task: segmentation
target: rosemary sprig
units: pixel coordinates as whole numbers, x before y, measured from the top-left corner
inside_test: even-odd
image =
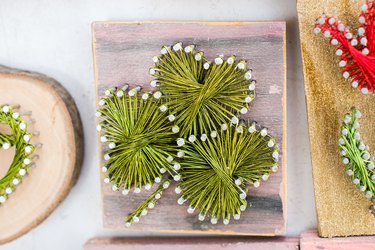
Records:
[[[179,130],[180,136],[184,138],[192,134],[200,134],[206,131],[214,130],[217,125],[228,122],[232,117],[236,117],[240,113],[245,114],[248,110],[248,105],[255,97],[255,82],[252,78],[252,70],[246,71],[246,62],[243,60],[236,62],[236,58],[233,56],[228,57],[225,61],[223,56],[216,58],[213,63],[204,58],[202,52],[195,53],[193,44],[182,49],[182,43],[177,43],[172,48],[164,46],[161,51],[161,56],[153,58],[156,66],[150,69],[150,73],[157,78],[151,82],[151,86],[158,86],[159,90],[163,93],[162,98],[174,117],[174,121]]]
[[[238,220],[242,211],[246,210],[247,204],[246,198],[248,191],[248,185],[252,184],[255,188],[259,187],[261,180],[267,180],[271,171],[277,171],[278,168],[277,163],[279,155],[278,150],[273,137],[267,134],[267,129],[257,130],[254,123],[249,128],[243,124],[236,125],[231,125],[223,124],[220,131],[212,131],[209,136],[204,134],[199,139],[190,135],[189,140],[182,148],[184,156],[180,164],[181,168],[180,173],[181,179],[176,192],[182,194],[178,201],[179,205],[188,200],[190,204],[187,211],[192,214],[197,208],[199,211],[199,220],[203,221],[210,214],[212,224],[216,224],[218,219],[222,219],[224,224],[229,224],[231,216]]]
[[[0,133],[0,145],[2,149],[7,150],[14,146],[16,150],[13,160],[7,172],[4,177],[0,179],[0,204],[2,204],[6,201],[16,188],[22,181],[23,177],[28,173],[29,167],[32,163],[33,158],[31,157],[35,147],[34,145],[30,143],[32,136],[27,130],[27,123],[20,118],[20,114],[14,111],[12,106],[4,105],[0,111],[0,124],[4,124],[8,125],[11,131],[11,134]]]
[[[364,143],[358,130],[360,126],[358,120],[361,116],[361,112],[354,107],[351,112],[345,115],[342,127],[341,128],[341,134],[339,140],[339,147],[341,151],[342,161],[346,168],[347,175],[351,178],[353,183],[358,187],[361,192],[364,192],[365,196],[374,203],[375,201],[375,166],[374,157],[369,152],[369,147]],[[373,211],[372,207],[369,211]]]

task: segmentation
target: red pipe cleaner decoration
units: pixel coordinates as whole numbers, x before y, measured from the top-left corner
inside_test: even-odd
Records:
[[[315,26],[314,32],[318,34],[318,33],[322,32],[326,38],[330,38],[330,42],[332,45],[337,47],[336,55],[342,58],[338,65],[343,68],[343,76],[345,79],[352,78],[352,88],[360,88],[362,93],[366,94],[370,91],[374,92],[375,88],[375,43],[374,39],[375,33],[375,8],[373,0],[367,0],[361,8],[361,13],[359,17],[360,26],[356,37],[343,22],[338,20],[333,16],[326,17],[328,16],[323,15],[317,19]]]

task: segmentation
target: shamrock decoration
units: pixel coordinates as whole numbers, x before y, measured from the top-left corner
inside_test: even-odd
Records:
[[[7,150],[14,146],[16,150],[13,161],[4,177],[0,179],[0,204],[3,204],[7,200],[9,195],[13,193],[17,186],[21,183],[23,178],[28,172],[29,167],[32,162],[32,154],[35,148],[30,142],[32,135],[27,132],[27,123],[20,118],[20,114],[18,112],[14,112],[13,107],[8,105],[4,105],[1,109],[0,114],[0,124],[4,124],[9,126],[11,130],[11,134],[0,133],[0,145],[2,149]]]
[[[160,183],[164,173],[175,174],[171,164],[176,148],[171,125],[167,118],[159,108],[160,99],[154,99],[150,93],[144,93],[140,98],[138,93],[140,90],[140,86],[128,91],[128,85],[120,89],[110,89],[105,92],[107,97],[100,100],[99,103],[100,108],[96,114],[97,116],[102,118],[102,122],[97,127],[97,131],[103,131],[101,138],[101,142],[106,143],[108,148],[104,156],[105,163],[101,170],[107,173],[108,177],[103,180],[107,183],[112,182],[112,189],[115,191],[121,188],[122,194],[127,195],[130,189],[134,188],[134,193],[139,193],[143,187],[148,191],[154,183]]]
[[[365,4],[362,6],[359,18],[360,27],[358,29],[358,34],[354,35],[344,23],[338,20],[334,16],[328,17],[323,15],[317,19],[315,26],[314,32],[318,33],[322,32],[326,38],[330,38],[330,42],[332,45],[337,47],[336,55],[342,58],[338,65],[343,68],[343,76],[345,79],[352,78],[352,88],[360,88],[362,93],[366,94],[370,91],[374,92],[375,88],[375,9],[373,0],[367,0]]]
[[[235,56],[229,56],[226,61],[222,55],[216,58],[213,63],[205,59],[202,52],[195,53],[195,46],[191,45],[187,46],[183,49],[182,43],[178,43],[171,47],[164,46],[161,50],[161,56],[152,57],[156,67],[151,68],[149,73],[157,78],[150,83],[153,87],[157,86],[163,94],[161,98],[165,101],[164,107],[170,109],[169,119],[175,123],[181,137],[185,137],[192,134],[198,134],[208,131],[214,130],[217,125],[225,123],[232,119],[233,123],[238,123],[237,117],[238,113],[245,114],[248,112],[248,105],[255,97],[255,86],[256,82],[252,79],[252,70],[246,70],[246,63],[243,59],[237,62]]]
[[[364,192],[365,196],[374,203],[375,201],[375,166],[374,159],[369,152],[369,148],[362,140],[358,130],[360,126],[358,120],[361,116],[361,112],[354,108],[353,108],[351,113],[346,114],[341,129],[341,135],[339,139],[339,145],[342,157],[342,161],[346,166],[346,174],[351,177],[353,183],[359,188],[361,192]],[[375,208],[373,204],[370,209],[375,216]]]
[[[249,185],[259,187],[261,180],[266,181],[271,171],[277,172],[279,153],[274,137],[268,135],[267,128],[260,129],[253,123],[248,127],[237,115],[248,113],[249,104],[255,97],[255,82],[252,78],[252,70],[246,70],[246,63],[243,59],[236,63],[235,57],[231,56],[224,60],[224,56],[217,57],[213,64],[204,58],[202,52],[195,53],[193,44],[183,48],[180,42],[171,47],[164,46],[161,51],[162,55],[153,57],[155,65],[149,72],[156,78],[150,84],[158,89],[154,92],[140,93],[140,86],[128,91],[128,85],[122,88],[110,88],[105,91],[105,97],[99,101],[99,109],[96,115],[101,121],[97,128],[101,133],[101,140],[107,147],[104,157],[105,163],[101,170],[109,175],[103,181],[111,184],[114,191],[121,190],[125,196],[132,188],[136,194],[143,189],[153,189],[152,194],[124,219],[127,226],[139,222],[141,216],[145,216],[161,197],[164,189],[170,187],[172,179],[179,183],[174,192],[181,195],[177,202],[181,205],[187,201],[191,202],[187,212],[199,211],[198,219],[202,221],[207,217],[211,217],[211,223],[216,224],[220,218],[227,225],[231,218],[240,219],[240,215],[247,207],[246,199]],[[160,183],[156,188],[152,188],[153,183]]]

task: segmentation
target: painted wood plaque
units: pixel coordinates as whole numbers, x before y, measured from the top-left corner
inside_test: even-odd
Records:
[[[338,67],[340,59],[335,55],[336,50],[322,34],[317,35],[313,32],[316,19],[324,13],[335,16],[347,24],[352,30],[356,30],[359,25],[358,19],[361,5],[364,1],[353,1],[299,0],[297,5],[301,38],[301,47],[304,67],[305,87],[307,106],[315,196],[319,235],[324,237],[358,235],[368,235],[375,234],[375,217],[369,213],[370,203],[347,176],[342,161],[338,144],[340,129],[344,115],[351,110],[351,107],[356,106],[362,113],[360,132],[370,147],[370,151],[375,149],[375,130],[373,124],[375,117],[375,100],[372,94],[364,95],[357,89],[352,88],[350,82],[342,77],[342,68]]]
[[[186,237],[184,238],[94,238],[89,240],[85,245],[83,249],[86,250],[137,250],[149,249],[172,250],[188,250],[196,248],[208,250],[228,250],[232,249],[241,250],[275,250],[273,249],[282,250],[299,250],[299,238],[292,238],[276,237],[272,238],[256,237],[227,237],[223,238],[211,237],[206,237],[192,238]]]
[[[198,50],[204,52],[205,56],[212,60],[217,56],[222,54],[226,56],[235,55],[239,58],[246,59],[257,81],[257,96],[251,105],[247,118],[256,121],[261,125],[268,128],[270,134],[274,135],[281,150],[280,165],[279,171],[272,174],[267,182],[257,188],[250,187],[250,194],[247,199],[253,205],[241,214],[241,220],[225,225],[221,224],[211,225],[209,221],[199,222],[197,213],[191,214],[186,213],[187,206],[181,206],[177,204],[178,197],[174,192],[174,187],[168,189],[154,209],[138,223],[129,228],[125,227],[124,218],[138,206],[150,193],[133,194],[123,197],[121,193],[112,191],[110,185],[103,183],[104,175],[101,176],[102,188],[103,216],[104,227],[118,230],[153,231],[170,233],[264,235],[269,236],[285,234],[286,228],[286,94],[285,59],[285,22],[216,22],[194,23],[160,23],[95,22],[93,26],[93,45],[96,83],[98,99],[104,95],[105,89],[114,86],[121,86],[127,82],[132,88],[136,85],[142,85],[144,90],[152,90],[149,82],[153,79],[149,74],[149,68],[153,66],[152,57],[159,54],[162,45],[172,45],[179,41],[186,45],[195,44]],[[103,148],[100,148],[100,155],[103,156]]]

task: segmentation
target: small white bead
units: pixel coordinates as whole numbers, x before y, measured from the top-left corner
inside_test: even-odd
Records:
[[[349,163],[349,159],[348,158],[344,158],[342,161],[344,165],[345,163],[345,165]]]
[[[133,219],[134,222],[137,223],[139,222],[139,218],[136,216],[134,216]]]
[[[356,186],[357,185],[360,183],[360,180],[356,178],[353,180],[353,182]]]
[[[2,146],[2,148],[6,150],[10,148],[10,144],[6,142],[6,144],[5,142]],[[30,147],[29,146],[29,148],[30,148]],[[25,147],[25,149],[26,149],[26,148]]]
[[[248,86],[250,87],[248,87],[250,91],[254,91],[255,90],[255,86],[256,87],[254,82],[253,82]]]
[[[346,136],[348,133],[348,131],[345,127],[342,131],[342,134]]]
[[[124,189],[122,192],[122,196],[123,195],[125,196],[129,194],[129,190],[128,189]]]
[[[363,36],[365,33],[365,29],[362,27],[361,26],[358,30],[358,34],[359,36]]]
[[[164,55],[168,53],[168,51],[166,47],[163,47],[160,52],[161,52],[162,55]]]
[[[182,146],[186,143],[185,142],[183,138],[178,138],[177,140],[177,144],[178,146]]]
[[[9,187],[7,188],[6,188],[5,192],[8,194],[10,194],[14,191]]]
[[[97,125],[96,128],[97,131],[100,132],[102,128],[101,125]]]
[[[348,79],[350,75],[350,73],[346,71],[343,73],[343,77],[346,79]]]
[[[106,102],[104,101],[106,100],[102,99],[99,101],[99,106],[104,106]]]
[[[19,124],[19,126],[21,130],[25,130],[26,128],[26,124],[22,122]]]
[[[345,29],[345,25],[342,23],[340,23],[340,25],[339,23],[337,27],[340,32],[343,32]]]
[[[159,60],[160,59],[156,56],[155,55],[152,59],[154,63],[157,63]]]
[[[257,188],[260,186],[260,182],[258,181],[257,181],[253,183],[254,187]]]
[[[370,162],[367,166],[369,170],[373,170],[375,167],[374,163]]]
[[[216,131],[212,131],[210,134],[210,135],[212,138],[216,138],[217,136],[217,132]]]
[[[175,120],[175,116],[172,114],[173,115],[169,115],[168,118],[170,122],[171,122]]]
[[[161,178],[159,177],[157,177],[154,179],[155,183],[160,183],[161,182]]]
[[[367,152],[363,154],[362,157],[364,160],[369,160],[370,158],[370,156]]]
[[[345,156],[347,154],[345,150],[342,150],[341,153],[342,156]]]
[[[19,180],[16,178],[14,178],[12,182],[14,185],[18,185],[19,184]]]
[[[118,97],[122,97],[124,95],[124,91],[123,90],[119,90],[119,92],[118,90],[116,94],[117,96]]]
[[[113,191],[117,191],[118,189],[117,185],[113,185],[112,188]]]
[[[263,181],[267,181],[269,179],[269,175],[267,174],[266,174],[262,175],[262,177]]]
[[[361,118],[362,115],[360,111],[357,110],[355,113],[355,117],[358,119]]]
[[[245,78],[246,80],[250,80],[252,77],[252,71],[247,71],[245,74]]]
[[[202,58],[202,57],[201,53],[199,53],[195,54],[195,57],[194,57],[196,61],[200,61]]]
[[[363,24],[367,21],[366,20],[364,16],[360,16],[359,18],[359,22],[362,24]]]
[[[358,86],[358,82],[357,81],[353,81],[351,85],[353,88],[357,88]]]
[[[212,217],[211,220],[211,224],[215,225],[216,223],[217,225],[217,221],[216,217]]]
[[[188,53],[192,52],[192,51],[194,47],[193,45],[188,45],[190,46],[186,46],[184,49],[185,52]]]
[[[228,225],[229,224],[229,220],[228,219],[224,219],[223,222],[224,225]]]
[[[246,104],[247,103],[250,103],[252,100],[253,99],[249,96],[248,95],[245,99]]]
[[[162,95],[163,94],[159,91],[158,91],[153,94],[153,95],[155,99],[159,99]]]
[[[141,191],[142,190],[138,187],[137,186],[134,190],[134,193],[140,193]]]
[[[359,188],[361,192],[364,192],[366,189],[366,187],[361,185]]]
[[[253,125],[248,128],[249,133],[254,133],[256,130],[255,126]]]
[[[152,68],[149,70],[149,72],[151,75],[155,75],[156,74],[156,70]],[[129,93],[130,95],[130,90]]]
[[[101,136],[100,140],[102,141],[100,142],[104,142],[102,143],[107,142],[107,140],[106,136]]]
[[[190,135],[188,139],[191,143],[195,142],[196,138],[196,136],[194,135]]]
[[[318,24],[323,25],[325,22],[325,17],[320,17],[318,20]]]
[[[353,171],[350,169],[349,168],[346,172],[348,176],[352,176],[353,175]]]
[[[223,124],[222,123],[221,128],[223,131],[227,130],[227,124]]]
[[[105,178],[104,181],[104,183],[109,183],[110,181],[110,179],[109,178]]]
[[[204,221],[205,217],[203,214],[199,214],[198,219],[200,221]]]
[[[342,138],[339,139],[339,144],[342,145],[346,144],[345,143],[344,139]]]
[[[12,116],[14,119],[18,119],[20,115],[18,115],[20,114],[16,112],[12,114]]]
[[[182,158],[184,156],[184,152],[183,151],[179,151],[177,154],[178,159],[179,158]]]
[[[246,114],[248,111],[248,109],[244,107],[244,109],[243,107],[240,111],[241,114]]]
[[[361,138],[360,135],[357,131],[354,135],[354,137],[358,142]]]
[[[334,39],[331,40],[331,44],[335,46],[338,45],[338,40],[334,38]]]
[[[106,91],[105,89],[105,95],[108,96],[111,94],[111,89],[107,89]]]
[[[368,92],[368,88],[362,88],[361,90],[362,94],[368,94],[369,90]]]
[[[352,47],[353,46],[357,46],[358,44],[358,40],[356,39],[352,39],[351,42]]]
[[[167,110],[167,106],[165,105],[161,105],[159,108],[161,112],[165,112]]]
[[[238,186],[240,186],[242,182],[240,178],[239,178],[235,180],[235,184]]]
[[[319,27],[315,27],[314,29],[314,33],[317,34],[318,34],[322,31],[321,30]]]
[[[173,177],[174,181],[178,181],[182,178],[181,177],[180,175],[176,175]]]
[[[195,210],[195,208],[193,207],[189,207],[187,210],[187,211],[189,214],[193,214]]]
[[[169,163],[173,161],[173,157],[172,156],[168,156],[166,159]]]
[[[178,194],[180,194],[182,190],[178,187],[175,188],[175,193]]]
[[[170,182],[168,181],[167,181],[163,183],[163,188],[166,189],[170,186]]]
[[[152,186],[150,183],[148,183],[144,186],[146,190],[150,190]]]
[[[159,169],[159,172],[163,174],[166,172],[166,169],[162,167],[162,168]]]
[[[265,128],[263,128],[260,132],[261,136],[265,137],[268,133],[267,129]]]
[[[365,150],[366,147],[365,146],[362,142],[358,147],[360,150]]]
[[[233,57],[229,57],[227,60],[227,63],[230,65],[234,63],[234,61]]]
[[[205,67],[203,68],[207,70],[208,68],[209,70],[210,64],[206,62],[207,63],[204,63],[203,67]]]
[[[2,109],[2,110],[4,113],[8,113],[10,109],[9,106],[5,105],[7,106],[3,106]]]
[[[178,126],[176,125],[172,127],[172,132],[174,133],[178,133],[180,131]]]
[[[243,133],[243,127],[241,126],[239,127],[237,127],[236,130],[237,133]]]
[[[361,10],[364,12],[368,10],[368,5],[367,4],[363,4],[361,7]]]
[[[157,83],[159,83],[155,80],[152,80],[150,83],[151,86],[153,87],[157,87]]]
[[[109,148],[110,149],[114,149],[116,146],[116,144],[112,142],[111,143],[110,142],[108,146]]]
[[[345,60],[341,60],[339,63],[339,67],[345,67],[347,63]]]
[[[362,52],[364,55],[368,55],[369,54],[369,50],[366,48],[365,47],[362,51]]]
[[[26,174],[26,170],[24,169],[20,169],[19,172],[20,175],[23,176]]]
[[[141,214],[142,216],[146,216],[148,214],[148,210],[147,209],[143,209],[145,210],[142,210]]]
[[[373,195],[374,194],[370,191],[367,191],[365,196],[366,196],[367,199],[371,199]]]
[[[349,32],[345,34],[345,37],[349,40],[353,38],[353,34]]]
[[[246,196],[247,196],[245,192],[242,192],[240,195],[240,199],[244,200],[245,198],[246,200]]]
[[[278,166],[274,165],[276,166],[272,166],[271,170],[273,171],[271,172],[277,172],[278,170]]]
[[[202,140],[200,141],[206,141],[207,139],[207,135],[206,134],[202,134],[200,139]]]
[[[110,159],[110,155],[109,154],[105,154],[104,156],[104,160],[108,161]]]
[[[151,209],[153,209],[155,206],[155,204],[151,202],[151,203],[148,204],[148,208]]]
[[[241,205],[240,207],[240,211],[242,211],[242,212],[246,210],[246,205]]]
[[[175,51],[179,51],[182,50],[182,44],[181,43],[177,43],[173,46],[173,50]]]
[[[332,17],[328,19],[328,23],[331,25],[335,24],[336,22],[335,18],[333,17]]]
[[[215,64],[220,65],[223,63],[223,59],[219,57],[217,58],[215,58]]]
[[[240,218],[240,214],[236,214],[233,216],[234,220],[239,220]]]
[[[375,174],[371,176],[371,178],[374,182],[375,179]]]
[[[136,90],[133,89],[129,91],[128,93],[129,97],[130,95],[131,97],[136,95]]]
[[[155,199],[158,200],[161,198],[161,194],[159,193],[158,192],[155,196]],[[163,186],[164,186],[164,185],[163,184]]]
[[[147,100],[149,98],[149,94],[145,93],[142,95],[142,98],[143,100]]]
[[[180,206],[181,205],[185,202],[185,199],[182,197],[180,197],[177,202]]]
[[[368,41],[366,37],[362,37],[360,41],[362,45],[366,46]]]
[[[104,174],[105,171],[106,173],[108,169],[107,169],[104,165],[101,169]]]
[[[336,49],[336,54],[337,56],[341,56],[343,53],[344,52],[340,49],[338,49],[337,51]]]
[[[241,62],[237,64],[237,68],[241,70],[245,69],[245,64],[242,62]]]
[[[5,203],[6,199],[6,197],[4,196],[0,196],[0,202],[1,204]]]
[[[175,163],[177,164],[174,164],[173,168],[175,168],[173,169],[177,171],[180,170],[181,166],[179,163]]]
[[[326,38],[329,38],[331,36],[330,31],[326,30],[327,31],[323,31],[325,32],[323,33]]]
[[[238,124],[239,122],[239,121],[238,117],[235,116],[231,118],[231,123],[234,124]]]
[[[125,225],[128,229],[131,225],[131,223],[130,222],[126,222]]]
[[[29,165],[31,162],[32,161],[28,158],[25,158],[23,161],[23,162],[25,165]]]
[[[101,116],[101,112],[97,111],[95,114],[96,117],[100,117]]]

